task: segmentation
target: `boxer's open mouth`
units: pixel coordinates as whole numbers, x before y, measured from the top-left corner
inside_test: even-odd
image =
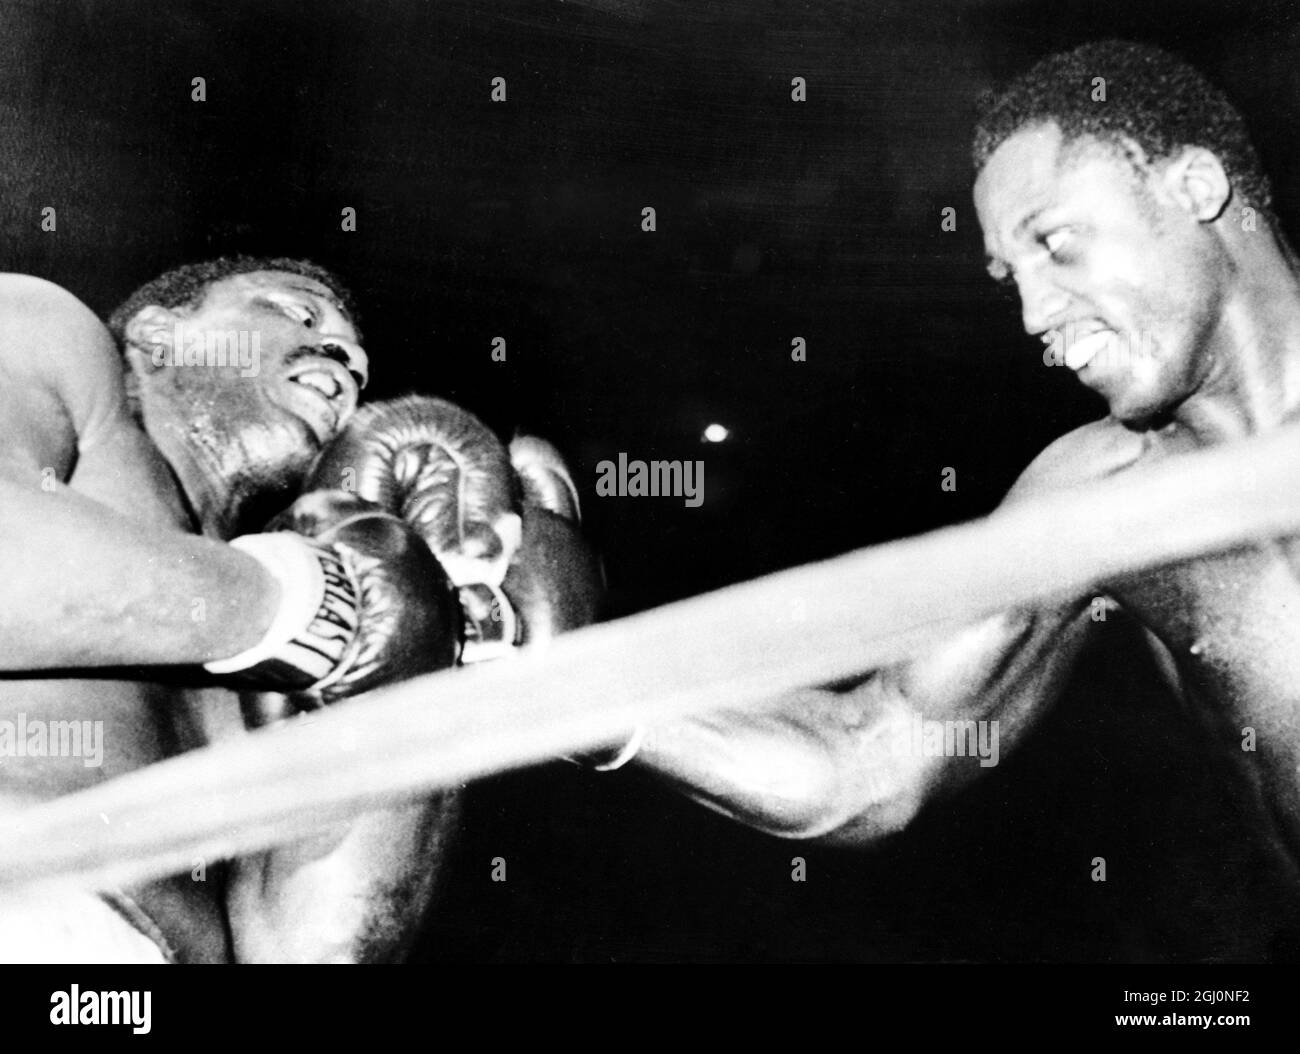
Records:
[[[356,405],[357,393],[355,382],[349,372],[340,364],[328,359],[314,357],[308,361],[298,364],[285,375],[284,407],[306,422],[321,442],[326,442],[336,434],[342,422],[350,416]]]
[[[1113,330],[1104,329],[1070,341],[1065,351],[1065,364],[1077,373],[1084,368],[1099,354],[1109,348],[1116,336]]]
[[[1043,341],[1050,346],[1059,341],[1064,344],[1064,364],[1073,371],[1080,372],[1102,352],[1111,348],[1118,335],[1113,329],[1104,326],[1085,331],[1085,324],[1068,323],[1041,334]]]

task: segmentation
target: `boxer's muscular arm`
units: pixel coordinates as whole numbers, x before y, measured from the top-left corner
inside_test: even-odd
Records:
[[[458,813],[458,795],[451,793],[368,813],[319,836],[233,860],[225,899],[238,963],[348,963],[400,961],[419,935],[419,924],[435,889]]]
[[[717,713],[650,730],[638,758],[696,800],[732,818],[772,834],[791,838],[820,838],[840,844],[863,843],[903,828],[929,798],[980,773],[981,757],[924,757],[921,721],[997,721],[996,756],[990,751],[988,761],[997,763],[1058,694],[1091,621],[1081,603],[1055,609],[1006,612],[966,628],[935,649],[906,664],[878,671],[850,692],[808,689],[753,711]]]
[[[716,713],[649,730],[638,760],[700,802],[739,821],[779,836],[822,839],[836,844],[861,844],[904,827],[924,802],[981,772],[980,756],[925,756],[917,721],[997,721],[999,755],[1013,746],[1058,696],[1092,624],[1088,597],[1002,613],[957,631],[951,638],[907,663],[875,672],[861,686],[844,693],[810,688],[753,711]],[[1138,455],[1131,441],[1098,424],[1070,434],[1047,449],[1024,474],[1006,501],[1011,502],[1120,470]]]
[[[239,857],[228,862],[224,901],[236,962],[248,964],[391,962],[403,959],[419,936],[419,925],[435,891],[458,819],[460,795],[452,791],[367,813],[319,835]],[[225,696],[225,689],[208,689],[208,702],[198,715],[206,742],[214,743],[248,736],[237,707],[222,706],[213,696]],[[277,735],[275,728],[257,734]]]
[[[236,654],[256,643],[268,625],[278,599],[278,588],[255,560],[225,545],[186,535],[155,516],[152,522],[116,511],[94,494],[67,487],[80,458],[111,455],[138,456],[132,445],[146,442],[126,416],[120,360],[109,334],[89,310],[66,291],[34,277],[0,275],[0,579],[6,583],[0,602],[0,670],[13,671],[136,664],[191,664]],[[203,601],[203,620],[193,618],[198,600]]]

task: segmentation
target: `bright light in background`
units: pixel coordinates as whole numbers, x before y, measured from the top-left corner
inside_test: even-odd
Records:
[[[716,423],[711,423],[705,429],[702,437],[703,441],[713,443],[719,443],[725,441],[730,434],[728,429],[723,425]]]

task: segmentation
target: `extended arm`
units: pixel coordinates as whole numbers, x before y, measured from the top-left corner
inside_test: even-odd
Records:
[[[967,628],[937,648],[907,664],[875,672],[860,686],[845,692],[811,688],[753,711],[717,713],[649,731],[638,760],[703,804],[750,826],[787,838],[820,838],[839,844],[862,843],[903,828],[930,797],[966,782],[1016,744],[1057,695],[1091,623],[1081,603],[1048,610],[1003,613]],[[955,728],[962,756],[932,753],[926,738],[940,733],[925,722],[987,722],[983,729]],[[978,753],[979,742],[993,749]]]
[[[907,663],[876,671],[854,689],[842,692],[810,688],[751,710],[720,712],[649,730],[638,761],[703,804],[763,831],[791,838],[820,838],[843,844],[863,843],[903,827],[926,801],[972,777],[994,761],[993,751],[979,757],[970,736],[1001,754],[1013,747],[1059,695],[1092,623],[1090,611],[1095,592],[1083,596],[1001,613],[965,627]],[[1100,423],[1070,433],[1044,451],[1020,478],[1004,505],[1120,470],[1136,457],[1135,444],[1127,434]],[[949,752],[949,726],[935,727],[927,722],[953,723],[953,744],[962,743],[961,753]],[[932,749],[937,735],[944,736],[943,751]],[[972,729],[966,722],[987,722]]]

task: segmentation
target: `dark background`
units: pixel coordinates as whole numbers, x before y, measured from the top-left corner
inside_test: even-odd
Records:
[[[722,2],[718,0],[573,0],[563,3],[6,0],[0,8],[0,170],[4,268],[59,281],[104,315],[141,282],[176,263],[231,252],[305,255],[344,274],[359,296],[377,398],[417,389],[460,401],[506,435],[517,426],[551,437],[573,461],[591,533],[605,556],[616,614],[989,511],[1038,448],[1103,409],[1063,370],[1048,370],[1019,326],[1018,308],[985,278],[966,156],[976,95],[1051,51],[1110,35],[1153,41],[1183,53],[1227,88],[1246,114],[1277,186],[1282,221],[1294,230],[1300,165],[1300,15],[1292,2]],[[1132,645],[1132,629],[1114,620],[1062,705],[1028,744],[961,801],[933,807],[909,833],[867,853],[832,852],[784,843],[731,826],[630,772],[600,778],[563,766],[489,780],[474,790],[452,876],[419,956],[455,960],[1187,960],[1294,956],[1294,894],[1268,864],[1246,807]],[[595,497],[596,463],[619,456],[705,460],[705,502]],[[702,445],[701,430],[715,420],[733,430],[727,444]],[[491,857],[508,859],[508,882],[488,881]],[[808,858],[808,882],[790,881],[792,856]],[[1092,857],[1108,859],[1106,884],[1088,880]],[[43,206],[57,207],[57,233],[39,231]],[[488,100],[494,76],[507,78],[508,103]],[[808,102],[790,101],[791,77],[806,77]],[[639,230],[643,206],[657,208],[658,232]],[[507,362],[490,361],[492,337],[507,338]],[[206,78],[207,102],[191,101],[191,78]],[[957,469],[957,491],[940,491],[942,468]],[[343,207],[357,209],[357,231],[340,231]],[[807,362],[790,361],[794,336],[807,340]],[[940,231],[945,206],[957,209],[957,231]]]

